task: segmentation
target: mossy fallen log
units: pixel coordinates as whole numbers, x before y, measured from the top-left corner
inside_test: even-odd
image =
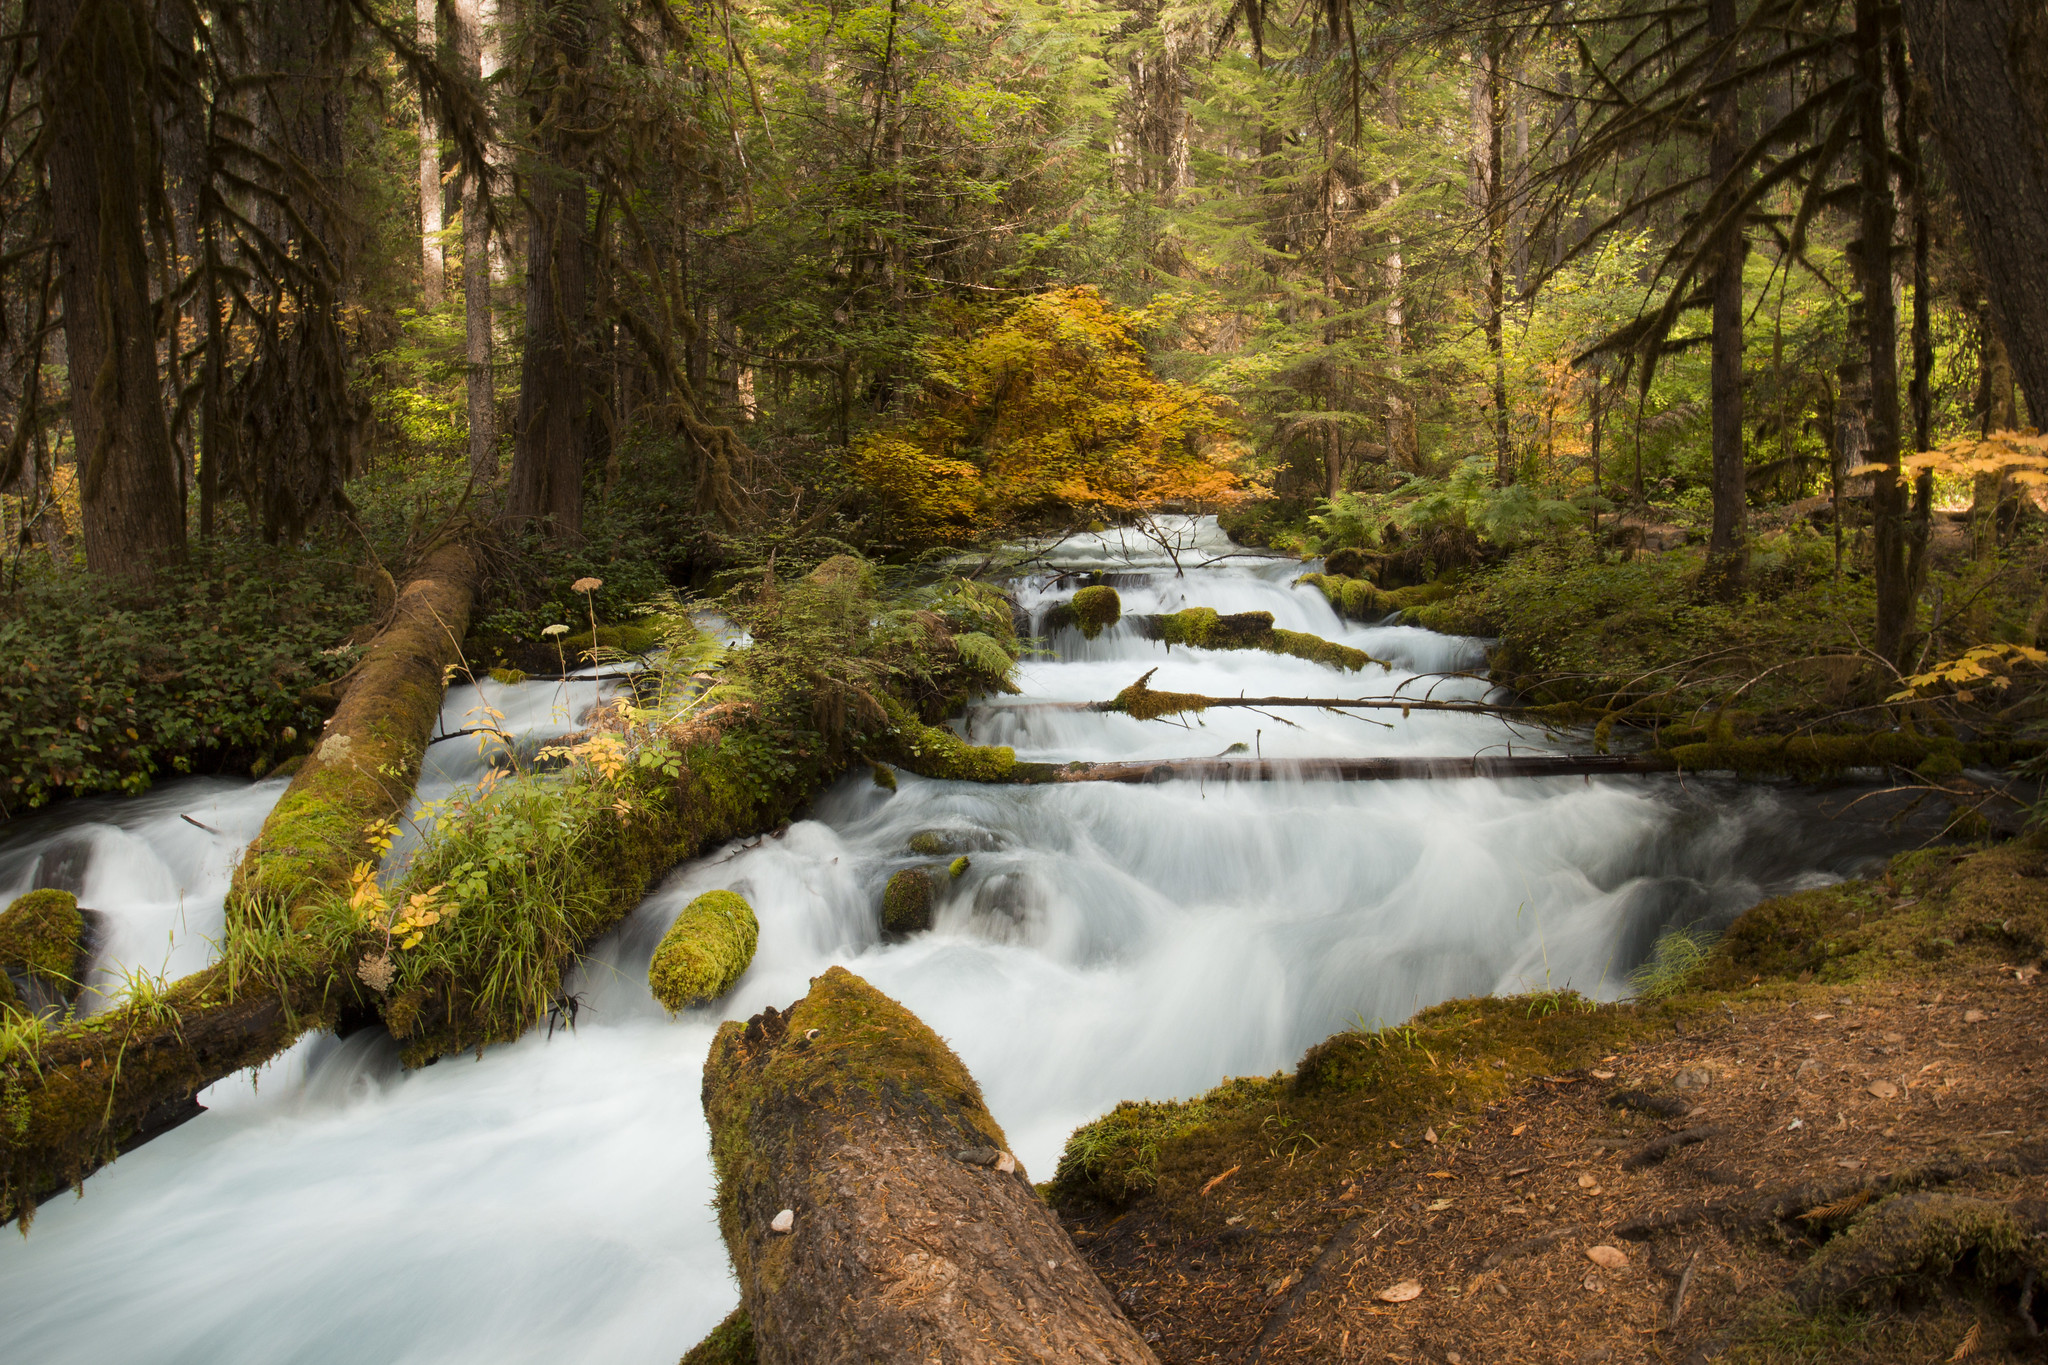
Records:
[[[1080,710],[1127,714],[1139,719],[1154,719],[1215,709],[1273,709],[1306,708],[1326,710],[1400,710],[1405,716],[1414,711],[1451,712],[1536,719],[1554,719],[1563,724],[1581,714],[1567,707],[1528,707],[1480,702],[1401,697],[1339,698],[1270,697],[1213,697],[1200,694],[1156,691],[1149,686],[1154,668],[1108,701],[1089,703],[1047,703],[1042,705]]]
[[[433,550],[396,598],[390,619],[338,689],[342,700],[320,743],[270,815],[238,868],[227,899],[228,933],[222,963],[159,988],[143,981],[117,1008],[20,1039],[0,1060],[0,1220],[32,1214],[36,1200],[83,1179],[114,1156],[200,1112],[192,1097],[209,1084],[272,1058],[310,1028],[329,1026],[356,995],[351,980],[332,971],[331,947],[297,930],[309,909],[346,887],[354,863],[372,856],[365,827],[394,815],[409,797],[443,696],[445,670],[456,661],[480,571],[474,554],[452,542]]]
[[[452,541],[432,550],[397,596],[390,618],[355,669],[336,685],[342,698],[320,741],[249,846],[235,876],[228,903],[231,924],[257,917],[279,925],[293,921],[324,889],[346,886],[353,865],[371,856],[364,832],[373,824],[394,817],[413,794],[428,738],[440,713],[448,669],[458,663],[474,595],[481,578],[481,562],[465,545]]]
[[[734,1263],[759,1360],[768,1365],[821,1365],[825,1362],[1083,1360],[1109,1365],[1152,1365],[1153,1357],[1017,1166],[972,1077],[943,1041],[906,1009],[842,968],[833,967],[785,1015],[774,1010],[721,1028],[705,1067],[703,1100],[711,1128],[721,1230]]]
[[[692,900],[665,933],[650,962],[649,982],[652,993],[671,1012],[714,1001],[728,993],[750,965],[758,942],[759,925],[754,910],[742,896],[728,889],[707,892]]]
[[[1275,628],[1271,612],[1252,612],[1223,615],[1211,608],[1195,606],[1170,615],[1133,617],[1146,637],[1189,647],[1220,650],[1250,649],[1291,656],[1344,671],[1357,672],[1369,664],[1391,667],[1360,649],[1333,642],[1312,634]]]

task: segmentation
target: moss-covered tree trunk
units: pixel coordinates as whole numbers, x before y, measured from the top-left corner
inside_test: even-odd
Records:
[[[705,1068],[704,1101],[713,1134],[721,1228],[741,1281],[743,1302],[764,1365],[883,1361],[1153,1363],[1155,1359],[1006,1151],[1007,1143],[968,1072],[943,1041],[911,1013],[837,966],[813,980],[811,992],[783,1015],[774,1010],[721,1029]]]

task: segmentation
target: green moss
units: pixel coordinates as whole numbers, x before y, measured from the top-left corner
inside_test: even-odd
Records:
[[[751,962],[758,940],[758,919],[746,899],[728,889],[704,893],[690,902],[664,935],[649,965],[649,982],[653,995],[671,1012],[715,1001],[729,992]]]
[[[0,969],[16,970],[62,993],[66,999],[75,998],[82,977],[84,924],[73,893],[45,888],[21,895],[0,916]]]
[[[871,764],[871,779],[874,786],[892,792],[897,791],[898,787],[895,773],[888,765],[879,762]]]
[[[1346,581],[1342,586],[1340,602],[1343,615],[1354,620],[1376,619],[1385,615],[1392,609],[1384,604],[1386,595],[1369,581],[1354,578]]]
[[[914,717],[906,707],[890,698],[883,701],[891,725],[884,742],[889,755],[900,765],[929,778],[999,783],[1013,778],[1018,765],[1011,747],[974,746],[946,728],[925,725]]]
[[[663,642],[663,631],[656,625],[642,622],[614,625],[599,625],[594,635],[589,629],[563,638],[562,648],[573,663],[594,648],[614,650],[627,655],[644,655],[660,647]]]
[[[1213,700],[1205,695],[1158,691],[1149,688],[1149,680],[1156,670],[1149,671],[1117,694],[1104,709],[1129,715],[1140,720],[1150,720],[1171,715],[1203,712]]]
[[[1242,1163],[1239,1190],[1299,1189],[1327,1176],[1326,1165],[1346,1155],[1391,1153],[1390,1142],[1410,1143],[1430,1124],[1450,1134],[1464,1116],[1504,1096],[1523,1077],[1572,1069],[1614,1050],[1662,1016],[1627,1005],[1601,1006],[1562,990],[1519,998],[1454,1000],[1424,1011],[1404,1026],[1343,1032],[1309,1049],[1292,1075],[1234,1079],[1191,1101],[1127,1104],[1074,1132],[1050,1186],[1050,1196],[1061,1203],[1115,1207],[1150,1189],[1170,1202],[1188,1199],[1217,1171]]]
[[[744,1307],[735,1309],[699,1343],[683,1356],[678,1365],[757,1365],[758,1359],[754,1331]]]
[[[823,561],[806,576],[810,582],[823,586],[851,588],[870,595],[880,590],[879,572],[868,561],[852,555],[841,554],[832,556]]]
[[[1069,604],[1072,616],[1084,636],[1092,640],[1104,629],[1116,624],[1121,617],[1120,597],[1114,588],[1106,585],[1092,585],[1078,590]]]
[[[4,970],[0,970],[0,1017],[20,1009],[22,1005],[11,979]]]
[[[1950,737],[1929,737],[1903,731],[1785,736],[1719,737],[1668,746],[1663,751],[1684,771],[1732,771],[1746,775],[1786,775],[1809,780],[1838,775],[1849,770],[1874,767],[1902,767],[1930,775],[1958,771],[1962,765],[1962,746]]]
[[[1794,1286],[1794,1295],[1808,1308],[1839,1304],[1868,1308],[1882,1307],[1903,1293],[1932,1294],[1953,1277],[1964,1276],[1987,1288],[2018,1281],[2024,1273],[2048,1270],[2048,1253],[2039,1249],[2007,1208],[1991,1201],[1954,1194],[1924,1191],[1899,1194],[1881,1201],[1820,1250],[1802,1270]]]
[[[950,880],[957,880],[967,872],[971,864],[970,858],[966,855],[961,855],[953,860],[949,867],[948,874]]]
[[[523,683],[528,677],[527,673],[519,669],[511,667],[495,667],[489,670],[488,676],[498,683],[509,686]]]
[[[1296,657],[1347,671],[1356,671],[1377,661],[1361,650],[1325,640],[1315,635],[1274,628],[1271,613],[1257,612],[1222,615],[1211,608],[1197,607],[1153,619],[1157,637],[1169,643],[1208,649],[1255,649]]]
[[[1355,673],[1372,663],[1382,663],[1362,650],[1327,640],[1312,634],[1281,629],[1270,630],[1268,641],[1257,646],[1267,651],[1304,659],[1324,666]]]
[[[909,868],[893,874],[886,885],[881,910],[881,923],[884,930],[892,933],[907,934],[930,929],[933,888],[930,872],[923,868]]]
[[[1363,551],[1352,547],[1345,547],[1329,552],[1324,559],[1324,568],[1326,573],[1333,576],[1354,580],[1361,579],[1365,573],[1367,562]]]

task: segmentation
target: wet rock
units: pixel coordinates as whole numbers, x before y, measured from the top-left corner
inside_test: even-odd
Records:
[[[885,889],[881,913],[882,927],[886,932],[904,934],[925,931],[931,927],[933,891],[931,875],[927,869],[919,867],[901,870],[890,878]]]

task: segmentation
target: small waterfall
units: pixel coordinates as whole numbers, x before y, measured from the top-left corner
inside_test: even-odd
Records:
[[[1123,1098],[1190,1096],[1226,1076],[1287,1068],[1310,1043],[1354,1023],[1392,1022],[1448,996],[1564,985],[1612,998],[1666,925],[1724,923],[1762,896],[1860,871],[1902,837],[1865,806],[1857,822],[1830,819],[1824,796],[1798,788],[1668,779],[979,787],[903,776],[893,796],[851,776],[784,833],[728,846],[676,870],[577,972],[580,1026],[407,1073],[376,1033],[308,1040],[263,1072],[207,1091],[211,1111],[92,1177],[89,1198],[46,1206],[28,1239],[0,1239],[0,1344],[8,1358],[47,1362],[608,1361],[671,1365],[736,1299],[710,1206],[714,1186],[698,1097],[701,1064],[718,1023],[792,1001],[825,966],[841,962],[917,1012],[961,1052],[1033,1176],[1046,1177],[1070,1129]],[[1216,711],[1180,726],[1034,704],[1106,699],[1154,666],[1156,687],[1221,695],[1485,695],[1483,681],[1432,677],[1480,664],[1478,645],[1411,629],[1346,625],[1315,590],[1289,586],[1301,565],[1236,555],[1211,522],[1181,524],[1183,574],[1156,548],[1108,534],[1067,540],[1016,590],[1036,620],[1096,570],[1120,587],[1126,612],[1270,610],[1278,624],[1343,640],[1395,665],[1348,675],[1260,652],[1170,651],[1123,624],[1090,641],[1062,630],[1021,668],[1022,696],[987,700],[966,721],[974,737],[1037,758],[1127,759],[1215,754],[1240,743],[1269,755],[1450,754],[1557,743],[1475,716]],[[755,964],[722,1006],[669,1020],[648,995],[644,974],[654,943],[690,897],[721,886],[747,894],[763,925]],[[874,912],[892,871],[939,860],[909,848],[923,830],[968,853],[960,878],[943,875],[934,931],[901,943],[882,940]],[[528,736],[569,732],[553,683],[484,691]],[[436,745],[421,797],[441,795],[480,772],[471,740]],[[461,688],[449,698],[444,728],[461,729],[477,696]],[[245,789],[237,829],[254,832],[258,789]],[[577,710],[596,696],[586,681],[567,685]]]

